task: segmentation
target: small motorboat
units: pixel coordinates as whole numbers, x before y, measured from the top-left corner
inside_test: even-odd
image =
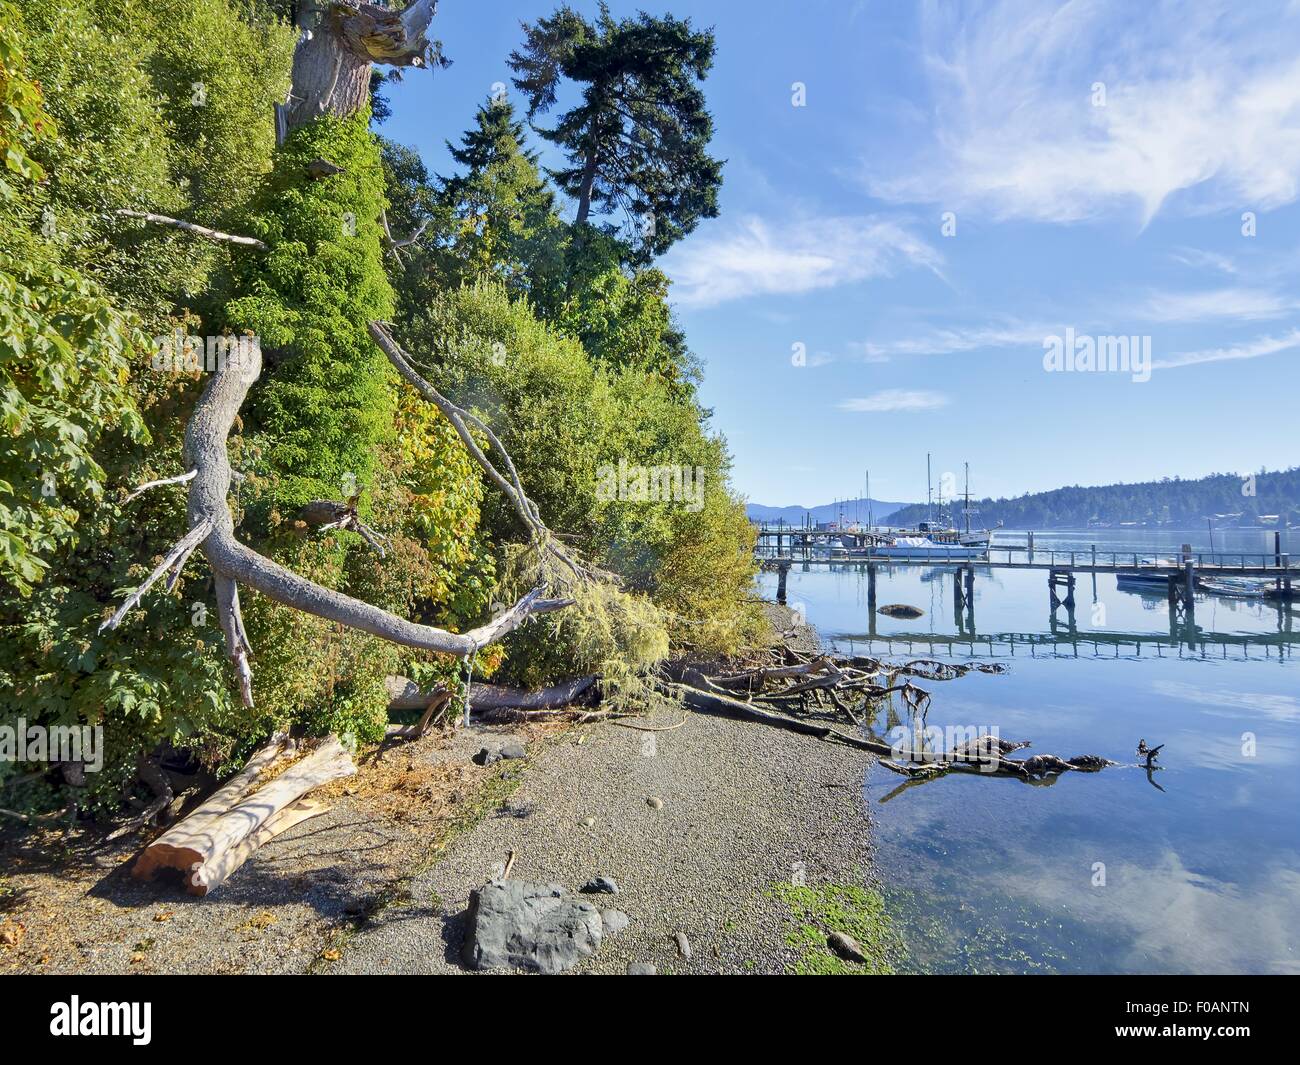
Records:
[[[1233,577],[1214,577],[1212,578],[1199,578],[1197,582],[1199,588],[1214,595],[1236,598],[1264,598],[1268,590],[1268,583],[1260,579]]]
[[[1122,571],[1117,574],[1117,585],[1122,590],[1138,591],[1143,590],[1154,590],[1167,591],[1170,580],[1178,577],[1183,573],[1174,559],[1142,558],[1139,565],[1146,566],[1168,567],[1168,572],[1154,572],[1150,570]]]

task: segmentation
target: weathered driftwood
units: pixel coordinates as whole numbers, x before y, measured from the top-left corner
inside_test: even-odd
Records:
[[[327,804],[309,799],[301,799],[272,816],[254,832],[210,861],[201,865],[190,874],[186,881],[186,891],[193,895],[204,896],[222,884],[260,848],[275,837],[305,820],[326,812],[330,808]]]
[[[423,713],[418,721],[410,725],[388,725],[386,740],[415,740],[421,738],[428,729],[435,715],[444,710],[451,701],[453,694],[452,690],[441,684],[429,692],[419,694],[420,702],[415,708],[423,707]],[[412,683],[403,678],[389,676],[386,680],[392,692],[394,682],[404,681],[414,687]]]
[[[191,841],[191,849],[198,851],[198,857],[190,864],[187,890],[202,888],[194,893],[205,893],[215,874],[229,862],[230,852],[258,833],[269,821],[309,792],[331,781],[355,774],[356,768],[350,755],[336,736],[331,735],[315,751],[271,782],[240,801],[225,814],[212,820],[201,833]]]
[[[1036,781],[1067,771],[1093,772],[1117,763],[1092,754],[1065,759],[1049,753],[1016,760],[1005,755],[1030,745],[1025,741],[1012,741],[993,736],[981,736],[958,745],[950,752],[900,749],[873,738],[842,730],[824,720],[781,713],[776,707],[826,694],[834,707],[860,727],[861,721],[838,696],[852,691],[872,699],[899,691],[908,711],[922,720],[931,695],[909,682],[881,688],[868,678],[884,674],[891,679],[908,673],[942,681],[961,675],[980,664],[953,666],[938,661],[924,660],[890,667],[871,659],[863,662],[872,672],[813,661],[714,678],[693,667],[681,666],[667,671],[677,682],[663,686],[694,710],[740,717],[809,736],[841,742],[879,755],[883,767],[917,781],[935,778],[952,771],[969,771]],[[796,682],[771,692],[751,694],[752,701],[739,700],[721,684],[749,683],[760,676],[763,681],[790,680]],[[759,701],[774,705],[771,709],[754,704]]]
[[[131,874],[140,879],[149,879],[161,868],[171,868],[188,871],[195,861],[203,861],[203,854],[195,844],[200,842],[214,820],[224,815],[253,788],[261,774],[268,769],[291,748],[287,734],[277,733],[270,741],[251,756],[241,771],[214,792],[208,799],[189,815],[151,843],[137,859]]]
[[[514,710],[527,711],[541,711],[566,707],[592,688],[598,679],[595,674],[569,680],[540,690],[531,691],[478,682],[470,683],[470,708],[474,711]],[[442,685],[427,692],[406,677],[390,676],[385,681],[390,700],[387,709],[394,711],[426,709],[431,698],[436,698],[446,693]]]
[[[203,896],[226,880],[258,847],[299,822],[324,810],[319,803],[300,801],[306,793],[328,782],[355,773],[355,765],[337,737],[330,736],[318,749],[272,782],[249,794],[259,775],[274,764],[285,752],[289,744],[285,736],[278,736],[256,753],[240,773],[216,792],[201,807],[154,842],[138,857],[132,875],[145,880],[165,868],[179,870],[185,877],[186,891]]]
[[[688,668],[682,672],[682,683],[670,686],[674,694],[680,695],[684,703],[692,709],[741,717],[791,731],[824,739],[834,739],[885,757],[894,753],[887,744],[846,733],[827,724],[796,718],[766,710],[733,698],[728,694],[712,690],[708,678],[695,669]]]
[[[594,675],[588,675],[535,691],[530,691],[483,683],[472,683],[470,690],[470,706],[473,711],[510,710],[537,711],[555,709],[567,706],[593,686],[598,678]]]

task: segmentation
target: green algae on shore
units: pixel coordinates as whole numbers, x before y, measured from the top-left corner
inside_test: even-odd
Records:
[[[788,945],[802,951],[801,958],[790,967],[790,973],[800,975],[886,975],[895,973],[895,963],[904,953],[904,945],[888,914],[883,897],[875,890],[854,885],[829,883],[816,886],[777,885],[771,893],[789,906],[793,925],[786,938]],[[826,940],[831,932],[842,932],[858,941],[866,957],[866,962],[849,962],[832,952]]]

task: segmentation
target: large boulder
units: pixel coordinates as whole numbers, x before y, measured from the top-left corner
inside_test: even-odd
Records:
[[[597,907],[555,884],[497,879],[471,893],[463,951],[463,962],[472,969],[517,968],[550,974],[565,971],[598,951],[603,933],[601,913]]]

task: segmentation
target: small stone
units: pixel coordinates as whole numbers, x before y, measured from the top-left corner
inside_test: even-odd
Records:
[[[827,938],[827,946],[840,957],[846,960],[864,963],[867,959],[861,946],[856,939],[842,932],[836,931],[829,934]]]
[[[685,933],[679,931],[675,935],[675,942],[679,956],[685,960],[691,960],[692,952],[690,943]]]
[[[473,761],[477,764],[483,766],[488,766],[499,760],[502,757],[501,752],[484,747],[473,757]]]
[[[613,894],[618,893],[619,889],[616,883],[612,878],[604,876],[597,876],[586,883],[580,890],[583,893],[606,893]]]
[[[594,817],[587,817],[582,823],[584,827],[590,828],[594,827],[596,822]]]
[[[663,800],[655,796],[651,796],[646,799],[647,805],[656,810],[659,810],[663,808]]]
[[[504,745],[500,748],[499,757],[503,759],[521,759],[526,758],[526,750],[522,743],[512,742]]]
[[[641,962],[633,962],[628,965],[627,971],[627,975],[657,975],[657,969],[655,965],[651,963]]]
[[[609,935],[617,934],[625,930],[630,925],[630,918],[626,913],[612,908],[604,910],[601,914],[604,934]]]

